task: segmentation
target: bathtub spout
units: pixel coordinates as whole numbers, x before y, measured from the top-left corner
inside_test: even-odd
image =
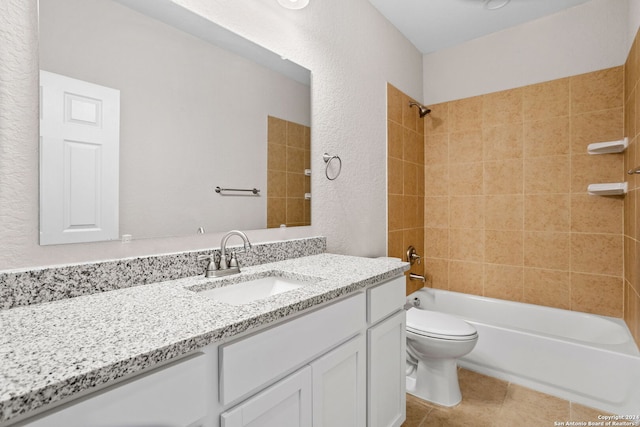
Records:
[[[426,282],[426,280],[424,276],[412,273],[409,274],[409,279],[412,281],[420,281],[424,283]]]

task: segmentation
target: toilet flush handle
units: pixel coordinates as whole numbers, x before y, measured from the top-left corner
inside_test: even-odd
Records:
[[[417,262],[417,264],[421,264],[421,256],[417,254],[417,253],[414,247],[410,245],[407,250],[406,255],[407,253],[407,261],[412,265]]]

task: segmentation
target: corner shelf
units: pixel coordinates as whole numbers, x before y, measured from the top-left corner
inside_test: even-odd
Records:
[[[607,196],[623,195],[627,193],[628,189],[628,182],[621,182],[619,183],[613,183],[591,184],[588,185],[588,192],[590,195]]]
[[[607,142],[593,143],[588,145],[588,154],[594,155],[603,154],[607,154],[622,153],[628,146],[628,138],[626,137],[621,140]]]

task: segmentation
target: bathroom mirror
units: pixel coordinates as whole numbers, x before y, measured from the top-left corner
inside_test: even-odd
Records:
[[[41,227],[46,200],[66,200],[58,210],[62,213],[73,198],[66,193],[93,194],[110,190],[90,192],[91,185],[116,186],[116,206],[108,206],[115,214],[117,230],[108,237],[76,241],[114,240],[128,234],[134,239],[177,236],[234,229],[260,229],[270,227],[310,225],[310,71],[263,48],[168,0],[39,0],[40,50],[40,69],[55,75],[112,89],[119,93],[119,151],[114,164],[98,165],[102,155],[95,145],[77,155],[67,146],[79,146],[73,137],[61,137],[63,147],[53,163],[76,162],[80,170],[75,187],[58,189],[61,196],[47,191],[49,179],[41,179]],[[100,101],[80,102],[74,91],[67,91],[73,98],[64,114],[81,121],[108,107]],[[100,217],[92,197],[75,197],[84,203],[76,219],[80,226],[70,234],[80,234],[87,217]],[[49,89],[41,84],[41,178],[50,164],[42,136],[45,101]],[[101,166],[105,170],[118,170],[115,181],[96,177]],[[57,173],[69,182],[74,173],[66,170]],[[249,191],[216,191],[216,186],[224,189],[259,190],[259,194]],[[65,243],[69,241],[43,241],[41,228],[41,244]],[[62,223],[72,222],[67,214],[60,214]]]

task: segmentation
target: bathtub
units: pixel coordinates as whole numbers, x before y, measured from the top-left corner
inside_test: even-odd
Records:
[[[471,370],[617,415],[640,415],[640,353],[624,321],[614,318],[440,290],[424,288],[408,296],[409,301],[420,300],[420,308],[448,313],[464,319],[475,326],[479,335],[478,343],[471,353],[459,360],[459,366]]]

